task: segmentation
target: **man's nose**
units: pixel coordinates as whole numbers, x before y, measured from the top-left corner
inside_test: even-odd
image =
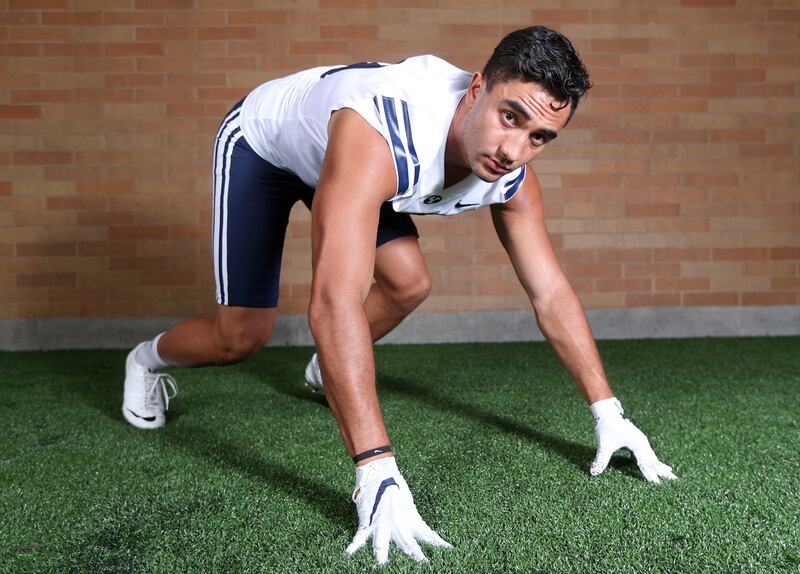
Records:
[[[515,138],[504,141],[499,151],[500,152],[498,160],[503,163],[503,166],[507,168],[522,162],[520,161],[526,152],[527,144],[527,138]]]

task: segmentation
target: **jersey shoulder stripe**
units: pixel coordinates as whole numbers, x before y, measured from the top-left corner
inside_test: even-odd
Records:
[[[504,194],[504,201],[507,201],[513,197],[517,191],[524,180],[526,175],[526,167],[524,164],[521,168],[520,173],[515,179],[508,182],[504,186],[508,188]]]
[[[402,195],[413,190],[419,181],[420,169],[420,163],[414,146],[409,109],[407,102],[400,100],[400,109],[403,116],[402,130],[400,123],[397,104],[398,100],[391,97],[376,95],[373,100],[381,122],[386,128],[389,134],[398,183],[396,195]],[[413,180],[410,179],[410,170],[413,170]]]
[[[408,139],[409,149],[414,169],[414,186],[416,186],[419,180],[420,170],[420,164],[414,144],[412,135],[410,115],[407,102],[402,101],[402,106],[405,126]]]

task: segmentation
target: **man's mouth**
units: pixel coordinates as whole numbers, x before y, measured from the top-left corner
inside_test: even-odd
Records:
[[[491,173],[495,175],[503,175],[511,171],[507,169],[489,156],[486,166]]]

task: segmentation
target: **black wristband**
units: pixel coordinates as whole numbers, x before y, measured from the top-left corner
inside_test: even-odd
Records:
[[[390,445],[383,446],[371,449],[358,454],[352,457],[353,462],[357,463],[361,461],[381,454],[388,453],[392,452],[392,446]]]

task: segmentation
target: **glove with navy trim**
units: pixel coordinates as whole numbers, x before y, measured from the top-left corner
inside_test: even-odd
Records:
[[[596,426],[595,430],[598,446],[596,457],[590,469],[590,475],[595,476],[601,474],[606,468],[614,452],[622,448],[626,448],[633,452],[638,466],[644,477],[651,482],[660,483],[662,478],[673,480],[678,479],[673,473],[671,467],[659,461],[650,445],[646,436],[629,420],[623,416],[624,412],[620,402],[614,397],[593,403],[590,408],[596,420]]]
[[[385,457],[356,468],[356,486],[352,498],[356,505],[359,518],[359,527],[351,543],[346,549],[346,554],[352,554],[365,544],[371,536],[373,540],[373,548],[378,564],[387,563],[390,543],[395,542],[404,552],[420,562],[428,562],[417,541],[417,539],[432,545],[447,548],[452,547],[425,523],[418,512],[407,484],[398,470],[394,457]]]

